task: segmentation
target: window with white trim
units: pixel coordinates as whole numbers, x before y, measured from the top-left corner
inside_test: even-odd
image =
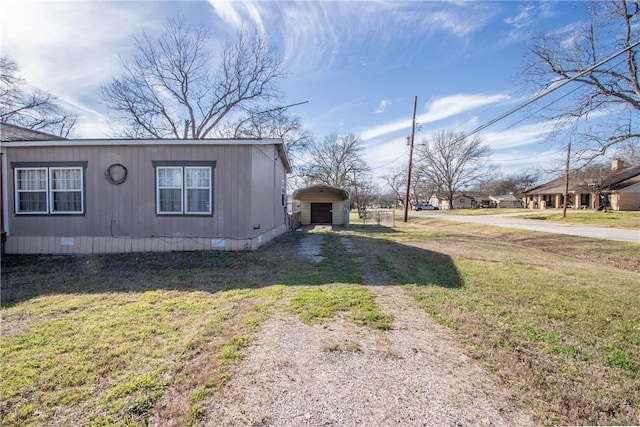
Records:
[[[69,167],[65,166],[47,167],[32,166],[34,167],[15,167],[15,214],[84,214],[84,167]]]
[[[157,214],[180,215],[212,215],[213,166],[189,165],[191,166],[156,165],[156,193],[157,205],[156,210]]]

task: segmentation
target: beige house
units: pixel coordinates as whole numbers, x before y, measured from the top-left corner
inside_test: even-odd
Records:
[[[623,160],[613,160],[610,171],[597,177],[578,179],[570,177],[567,195],[567,207],[577,209],[595,209],[603,206],[616,211],[631,211],[640,210],[640,166],[625,167]],[[564,196],[566,184],[564,176],[530,189],[524,193],[523,202],[527,208],[536,209],[562,208],[564,204]]]
[[[281,139],[131,140],[43,140],[2,142],[3,223],[6,233],[5,249],[7,253],[90,253],[199,250],[253,250],[286,231],[286,174],[291,171]]]
[[[434,193],[429,200],[430,204],[437,207],[442,210],[457,209],[471,209],[485,207],[491,207],[491,201],[489,195],[483,193],[471,192],[466,192],[464,193],[455,193],[452,200],[453,206],[449,207],[449,201],[447,196],[442,194]]]
[[[318,184],[296,190],[292,195],[294,207],[299,208],[301,215],[300,219],[301,225],[320,224],[325,224],[349,226],[349,213],[350,205],[348,192],[342,189],[322,184]]]
[[[491,207],[499,208],[507,208],[505,209],[514,208],[522,208],[522,202],[517,197],[512,194],[507,194],[505,195],[493,196],[489,196],[491,203]]]

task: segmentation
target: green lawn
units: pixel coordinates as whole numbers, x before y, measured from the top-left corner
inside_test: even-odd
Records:
[[[364,328],[389,329],[393,320],[378,309],[366,284],[373,278],[410,295],[436,321],[448,327],[466,352],[499,377],[535,410],[541,424],[638,424],[640,420],[640,252],[637,245],[537,233],[423,219],[392,227],[367,226],[325,235],[321,263],[303,262],[294,253],[303,233],[289,233],[256,252],[230,253],[159,253],[89,256],[13,256],[3,259],[0,353],[1,425],[142,425],[168,419],[177,425],[196,425],[258,332],[263,321],[278,311],[295,315],[305,322],[330,322],[339,314]]]
[[[568,210],[566,217],[562,218],[562,213],[557,211],[551,212],[532,213],[522,216],[522,218],[537,220],[544,220],[589,225],[604,226],[622,228],[627,228],[640,230],[640,212],[633,211],[625,212],[617,212],[609,211],[605,212],[591,211],[574,211]]]

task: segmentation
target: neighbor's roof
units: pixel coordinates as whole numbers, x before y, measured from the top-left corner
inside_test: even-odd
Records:
[[[323,184],[316,184],[307,187],[295,190],[292,195],[292,198],[296,200],[301,200],[301,197],[307,194],[311,193],[324,192],[337,195],[343,200],[349,200],[349,195],[347,191],[343,189]]]
[[[548,182],[532,188],[528,190],[523,193],[525,195],[556,194],[560,194],[564,193],[565,189],[565,177],[563,176]],[[569,193],[575,193],[576,191],[588,193],[590,191],[587,185],[574,185],[570,178],[569,189]]]
[[[45,140],[58,141],[65,140],[65,138],[58,136],[30,129],[7,123],[0,123],[0,141],[4,142],[17,141],[40,141]]]
[[[632,166],[616,171],[614,171],[603,179],[602,188],[603,191],[614,191],[622,189],[640,182],[640,166]],[[562,194],[565,190],[565,177],[560,177],[553,180],[528,190],[523,194],[528,195],[553,194]],[[573,193],[578,192],[588,193],[592,190],[585,184],[572,184],[573,179],[570,179],[569,188],[569,192]]]
[[[490,196],[486,193],[478,192],[462,192],[461,195],[462,196],[474,199],[475,200],[489,200]],[[460,197],[460,195],[456,195],[455,197]]]
[[[520,200],[515,195],[511,194],[505,194],[507,195],[490,196],[491,200],[502,202],[506,201],[510,201],[519,202]]]
[[[622,169],[609,176],[604,180],[603,185],[603,189],[611,191],[620,190],[640,182],[640,166],[634,166]]]

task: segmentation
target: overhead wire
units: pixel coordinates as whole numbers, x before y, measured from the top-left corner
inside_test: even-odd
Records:
[[[387,163],[383,165],[372,168],[369,169],[371,170],[376,170],[384,168],[392,164],[405,157],[406,153],[406,150],[405,152],[396,158]]]
[[[580,85],[556,99],[544,105],[530,114],[517,121],[513,123],[504,129],[510,129],[519,124],[529,119],[533,116],[542,111],[548,107],[560,101],[565,98],[574,93],[585,86],[586,86],[586,83],[579,84]],[[608,69],[611,70],[621,64],[627,60],[622,60]]]
[[[640,45],[640,39],[619,51],[602,60],[573,76],[553,83],[545,90],[513,108],[471,131],[460,138],[461,140],[480,132],[490,126],[519,111],[549,94],[559,89],[569,83],[576,80],[627,51],[635,47]]]

